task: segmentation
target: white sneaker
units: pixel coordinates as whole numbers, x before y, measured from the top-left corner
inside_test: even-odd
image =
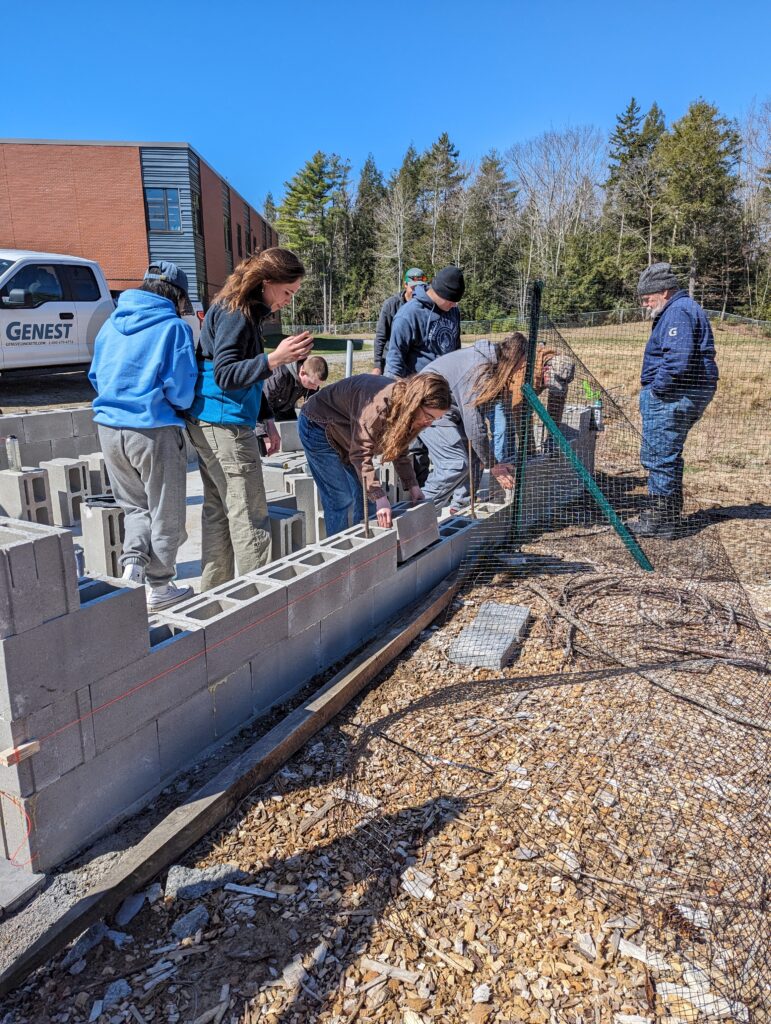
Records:
[[[149,594],[147,598],[147,605],[149,610],[159,610],[168,607],[181,601],[192,595],[193,591],[191,586],[181,587],[176,586],[173,582],[158,586],[151,586]]]
[[[145,584],[145,571],[144,566],[139,563],[130,563],[125,566],[122,576],[122,579],[134,583],[141,584]]]

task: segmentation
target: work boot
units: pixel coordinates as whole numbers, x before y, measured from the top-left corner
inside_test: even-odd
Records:
[[[121,579],[138,584],[145,584],[145,570],[143,564],[136,562],[126,563]]]
[[[192,587],[178,587],[172,581],[158,586],[150,585],[149,592],[147,599],[147,606],[149,611],[157,611],[169,607],[182,601],[191,596],[193,592]]]
[[[650,505],[643,509],[638,520],[629,524],[629,528],[636,536],[671,540],[676,538],[679,534],[681,525],[679,512],[675,497],[652,495],[650,499]]]

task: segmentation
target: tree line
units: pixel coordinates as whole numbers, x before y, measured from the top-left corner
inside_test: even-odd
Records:
[[[771,320],[771,99],[752,107],[741,124],[722,115],[717,107],[699,98],[670,126],[656,103],[644,113],[632,97],[607,138],[594,126],[549,130],[502,153],[492,150],[475,164],[463,160],[446,132],[422,154],[409,145],[399,167],[386,177],[370,154],[354,184],[349,161],[339,155],[316,152],[286,184],[278,204],[270,193],[264,203],[264,216],[277,227],[282,243],[300,254],[309,271],[291,314],[294,322],[328,324],[376,319],[382,299],[398,290],[406,268],[417,265],[430,274],[451,262],[464,268],[468,288],[461,307],[465,319],[489,319],[524,311],[529,286],[537,277],[544,281],[547,308],[553,313],[609,309],[635,304],[635,281],[643,267],[660,259],[671,262],[692,294],[707,307]]]

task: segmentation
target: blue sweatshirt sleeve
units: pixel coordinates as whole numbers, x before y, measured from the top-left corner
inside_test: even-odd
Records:
[[[690,313],[680,308],[672,311],[669,315],[665,312],[660,328],[661,359],[653,383],[653,391],[661,397],[666,397],[671,391],[674,385],[688,383],[687,378],[688,371],[691,364],[694,347],[694,324]]]
[[[216,384],[225,391],[246,388],[270,376],[272,371],[266,353],[259,353],[252,356],[247,355],[254,347],[255,326],[241,312],[223,312],[218,317],[214,334],[212,359],[213,363],[214,377]]]
[[[164,369],[163,392],[169,404],[176,409],[184,411],[190,407],[193,401],[198,372],[192,332],[189,326],[181,320],[170,326],[169,353]]]
[[[403,378],[411,375],[408,366],[408,354],[413,339],[414,327],[409,316],[406,312],[408,306],[404,306],[397,314],[392,323],[390,342],[387,350],[385,375],[396,378]]]

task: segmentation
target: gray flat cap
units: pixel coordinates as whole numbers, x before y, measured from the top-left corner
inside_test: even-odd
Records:
[[[671,288],[680,288],[680,283],[672,270],[671,263],[660,262],[651,265],[644,269],[640,276],[637,289],[638,295],[646,295],[661,292]]]

